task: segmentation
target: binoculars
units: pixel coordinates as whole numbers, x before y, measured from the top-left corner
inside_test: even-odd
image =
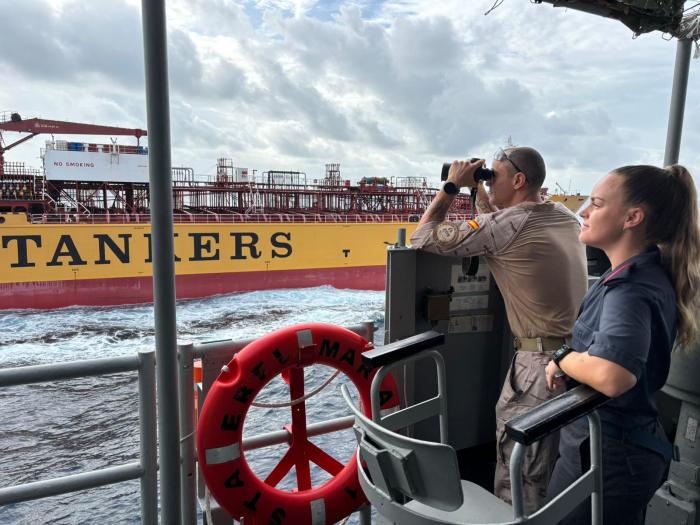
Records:
[[[488,168],[483,167],[479,167],[474,174],[474,178],[477,183],[482,181],[486,182],[491,180],[494,175],[494,171]],[[443,181],[447,180],[448,174],[452,163],[444,163],[442,167],[441,180]],[[474,162],[481,159],[475,158],[471,158],[469,162]]]

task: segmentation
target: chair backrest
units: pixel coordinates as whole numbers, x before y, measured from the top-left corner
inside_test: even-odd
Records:
[[[457,459],[454,449],[448,445],[418,440],[401,435],[384,428],[366,417],[356,406],[350,396],[347,388],[344,384],[341,388],[343,397],[355,416],[354,428],[359,447],[360,463],[365,464],[369,472],[374,489],[386,499],[398,503],[404,503],[404,496],[428,506],[447,511],[455,510],[462,505],[463,497]]]

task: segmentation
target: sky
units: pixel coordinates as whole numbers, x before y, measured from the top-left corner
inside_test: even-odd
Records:
[[[172,164],[191,167],[200,175],[213,175],[218,157],[230,157],[236,166],[259,170],[305,171],[310,179],[323,177],[325,163],[340,162],[342,178],[423,176],[437,186],[442,163],[471,156],[491,159],[496,148],[510,144],[536,147],[545,158],[548,172],[546,187],[587,194],[596,180],[617,166],[639,163],[662,164],[677,43],[656,32],[633,38],[632,32],[619,22],[572,10],[521,0],[506,0],[486,16],[495,0],[401,0],[381,1],[247,0],[173,0],[167,2]],[[5,75],[0,87],[0,111],[18,111],[22,116],[129,127],[146,128],[145,86],[140,2],[132,0],[98,0],[87,2],[64,0],[0,0],[4,30],[0,31],[0,65]],[[700,60],[692,60],[680,161],[700,180]],[[40,149],[49,136],[39,136],[7,152],[6,159],[40,167]],[[95,142],[98,138],[59,136],[55,138]],[[18,134],[4,133],[5,144],[20,138]],[[121,138],[119,143],[132,144],[135,139]]]

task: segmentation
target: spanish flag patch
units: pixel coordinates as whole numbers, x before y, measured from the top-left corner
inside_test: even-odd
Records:
[[[472,229],[473,230],[477,230],[480,226],[475,220],[468,220],[467,222]]]

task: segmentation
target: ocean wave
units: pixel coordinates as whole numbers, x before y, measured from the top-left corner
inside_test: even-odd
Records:
[[[0,487],[136,461],[138,455],[137,386],[135,373],[104,376],[5,388],[0,391],[4,422],[0,437]],[[254,338],[279,328],[303,322],[325,322],[346,326],[373,320],[379,327],[378,339],[382,335],[384,293],[318,287],[313,289],[260,291],[178,302],[177,309],[178,337],[197,342],[222,339],[244,340]],[[69,308],[51,311],[11,311],[0,316],[0,367],[20,366],[135,354],[140,350],[154,347],[153,310],[151,305],[121,307]],[[139,523],[138,480],[0,508],[0,523],[64,524],[103,523]],[[306,405],[309,422],[345,415],[337,386],[347,380],[341,375],[329,385],[328,395],[311,398]],[[245,434],[278,429],[290,417],[289,410],[251,409],[245,423]],[[351,456],[354,442],[351,430],[313,439],[317,444],[343,462]],[[254,470],[263,476],[275,465],[284,449],[273,447],[250,452]],[[315,366],[304,371],[309,390],[323,382],[331,371],[327,367]],[[267,401],[288,399],[287,386],[278,380],[270,384],[262,394]],[[279,486],[289,488],[295,483],[293,477],[288,477]],[[312,474],[315,482],[323,481],[323,473],[315,469]]]

